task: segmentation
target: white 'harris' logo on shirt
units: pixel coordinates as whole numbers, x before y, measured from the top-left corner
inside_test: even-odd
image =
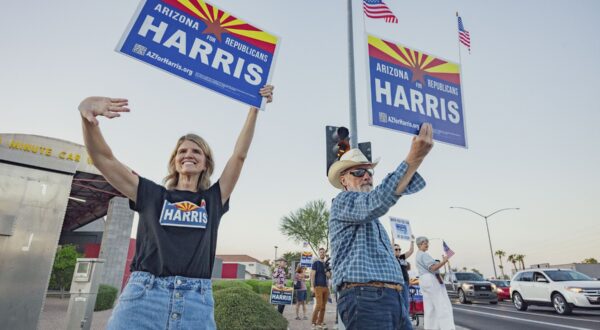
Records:
[[[206,208],[206,203],[203,198],[199,206],[192,202],[186,201],[171,203],[166,200],[164,202],[160,217],[160,224],[164,226],[173,226],[195,228],[206,228],[208,222],[208,218]]]

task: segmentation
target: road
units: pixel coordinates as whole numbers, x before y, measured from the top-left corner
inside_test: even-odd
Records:
[[[498,305],[493,305],[481,303],[463,304],[453,301],[454,315],[456,325],[475,330],[478,329],[493,330],[518,329],[537,330],[562,329],[600,329],[600,311],[596,310],[574,310],[572,315],[566,316],[557,315],[552,308],[546,307],[530,306],[526,312],[517,311],[510,301],[499,302]]]

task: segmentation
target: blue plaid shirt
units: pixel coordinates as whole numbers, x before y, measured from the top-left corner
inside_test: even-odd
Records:
[[[408,166],[407,162],[402,162],[395,171],[387,175],[383,181],[369,193],[344,191],[337,195],[332,204],[329,222],[329,232],[331,244],[333,277],[333,284],[337,287],[344,282],[354,282],[363,283],[374,281],[397,283],[403,283],[404,281],[401,270],[392,250],[390,239],[378,218],[386,214],[391,207],[397,202],[400,196],[395,195],[396,187],[406,173]],[[402,195],[416,193],[425,187],[425,180],[416,172]]]

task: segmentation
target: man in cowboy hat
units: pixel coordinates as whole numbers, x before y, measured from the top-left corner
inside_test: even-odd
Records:
[[[408,156],[394,171],[387,175],[377,187],[373,188],[373,170],[379,161],[371,162],[357,149],[351,149],[329,168],[328,175],[329,181],[333,186],[342,190],[332,202],[329,225],[333,266],[333,283],[339,291],[338,311],[347,329],[413,329],[403,306],[402,292],[404,279],[391,247],[390,239],[378,218],[384,215],[398,200],[401,196],[417,192],[425,186],[425,181],[416,171],[433,146],[431,125],[426,123],[421,126],[418,136],[414,136]]]

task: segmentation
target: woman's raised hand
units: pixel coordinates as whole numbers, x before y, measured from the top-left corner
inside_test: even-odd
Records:
[[[128,103],[128,99],[118,98],[100,97],[94,96],[92,97],[88,97],[81,102],[78,108],[81,114],[81,116],[94,125],[100,124],[96,118],[98,116],[103,116],[111,119],[116,117],[120,117],[120,112],[129,112]]]

